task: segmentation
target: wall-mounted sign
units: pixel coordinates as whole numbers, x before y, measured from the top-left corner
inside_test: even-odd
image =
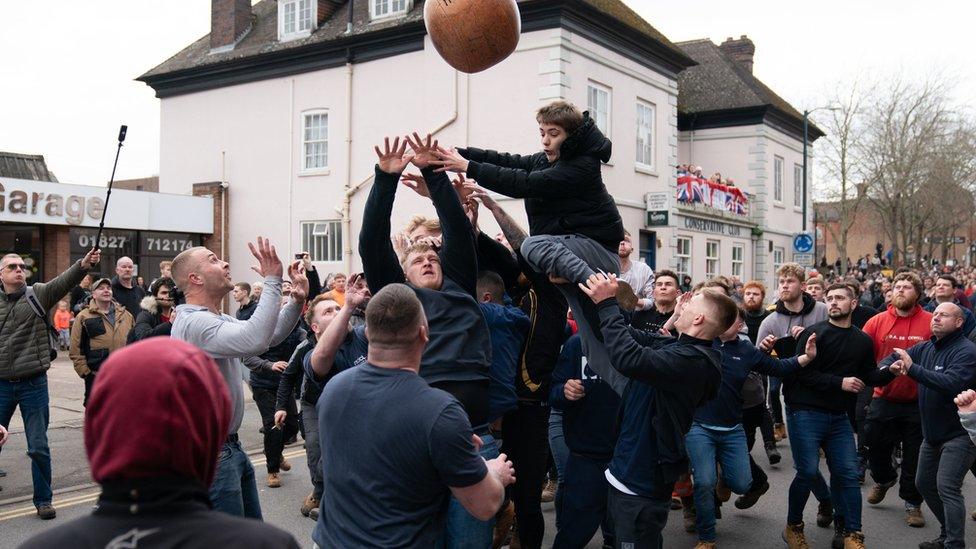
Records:
[[[666,192],[650,192],[645,194],[646,211],[650,212],[653,211],[657,211],[668,210],[670,207],[670,193]]]
[[[5,178],[0,178],[0,222],[97,227],[105,209],[106,188],[102,187]],[[213,197],[200,197],[119,189],[114,188],[105,219],[105,228],[183,232],[212,234],[214,228]]]
[[[684,228],[709,233],[736,237],[743,236],[744,231],[742,227],[717,221],[686,216],[684,219]]]
[[[669,210],[663,210],[661,211],[648,211],[646,217],[646,225],[650,227],[664,226],[668,226],[669,222]]]

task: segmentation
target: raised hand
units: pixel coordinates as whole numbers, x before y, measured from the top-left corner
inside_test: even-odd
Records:
[[[806,342],[804,352],[811,360],[815,359],[817,354],[816,335],[815,333],[812,333]]]
[[[100,262],[101,254],[101,250],[98,248],[94,248],[86,254],[82,260],[81,265],[82,269],[91,269],[92,267]]]
[[[859,393],[864,389],[865,385],[863,381],[856,377],[845,377],[842,381],[842,385],[841,387],[843,391],[853,393]]]
[[[434,152],[437,159],[430,164],[437,167],[436,172],[444,172],[448,171],[457,172],[467,172],[469,165],[468,160],[461,156],[458,152],[456,148],[446,149],[437,147]]]
[[[250,267],[260,276],[265,277],[273,276],[276,277],[282,277],[283,271],[283,266],[281,261],[277,254],[276,249],[269,241],[271,240],[258,236],[256,243],[248,243],[249,250],[258,261],[258,265]]]
[[[423,140],[415,131],[412,136],[406,136],[405,138],[414,154],[412,161],[414,165],[421,169],[428,168],[437,158],[435,154],[438,147],[438,140],[433,140],[431,134],[427,134],[426,140]]]
[[[489,471],[501,482],[504,487],[515,483],[515,471],[512,463],[508,458],[506,454],[502,453],[497,458],[486,461]]]
[[[452,184],[462,203],[468,202],[473,190],[473,189],[468,186],[469,181],[465,179],[464,173],[458,173],[456,178],[451,181]]]
[[[345,303],[351,307],[356,308],[367,302],[371,296],[371,292],[367,286],[365,278],[363,273],[355,273],[348,278],[346,284],[345,299]]]
[[[899,357],[899,361],[903,362],[906,372],[910,369],[913,364],[913,361],[910,355],[903,349],[899,348],[895,348],[894,351]]]
[[[469,200],[476,200],[478,201],[491,211],[496,211],[499,207],[497,203],[490,195],[487,190],[469,181],[464,184],[466,190],[470,191]]]
[[[407,235],[402,232],[392,234],[391,240],[394,250],[398,257],[402,257],[404,253],[410,245],[411,243]]]
[[[590,276],[585,283],[579,283],[578,285],[581,290],[589,296],[594,303],[599,303],[605,300],[616,296],[618,286],[616,275],[612,273],[608,275],[602,273],[598,273]]]
[[[305,268],[301,265],[301,261],[296,261],[289,265],[288,272],[292,286],[291,295],[295,302],[304,303],[308,295],[309,289],[309,284],[307,276],[305,274]]]
[[[389,174],[400,174],[411,160],[414,155],[406,153],[407,141],[405,140],[401,143],[400,138],[396,137],[391,149],[389,137],[384,137],[384,151],[382,151],[377,145],[374,149],[378,157],[378,165],[381,170]]]
[[[671,318],[680,318],[681,315],[684,309],[694,296],[693,292],[685,292],[679,296],[674,310]]]
[[[971,413],[976,412],[976,391],[971,389],[964,391],[955,397],[954,402],[957,406],[960,412],[965,413]]]
[[[479,233],[478,219],[479,205],[477,201],[470,200],[472,201],[463,202],[462,205],[464,211],[476,235]]]
[[[401,183],[421,196],[429,198],[431,197],[425,178],[419,174],[405,173],[401,175]]]

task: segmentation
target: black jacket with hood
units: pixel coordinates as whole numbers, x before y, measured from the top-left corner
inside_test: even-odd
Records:
[[[562,143],[557,161],[550,164],[544,152],[524,156],[474,148],[458,149],[459,153],[469,161],[467,175],[484,187],[509,197],[525,199],[525,206],[531,235],[555,235],[578,234],[591,238],[615,253],[624,235],[623,224],[613,198],[608,192],[601,178],[601,162],[610,161],[612,143],[602,134],[587,111],[584,116],[582,125]]]
[[[163,321],[160,313],[159,306],[154,296],[150,295],[142,299],[140,303],[141,310],[136,319],[134,327],[129,333],[127,337],[127,343],[130,344],[136,341],[156,336],[170,336],[172,324],[168,321]]]

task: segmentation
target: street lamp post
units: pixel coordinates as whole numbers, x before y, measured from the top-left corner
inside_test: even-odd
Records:
[[[819,110],[829,110],[834,111],[839,110],[839,107],[829,106],[823,106],[808,110],[804,110],[802,119],[803,127],[802,166],[802,231],[807,232],[808,204],[808,180],[807,176],[808,170],[807,164],[808,152],[808,137],[809,115]],[[816,268],[817,262],[817,248],[818,242],[816,226],[814,226],[813,234],[814,246],[814,265]]]

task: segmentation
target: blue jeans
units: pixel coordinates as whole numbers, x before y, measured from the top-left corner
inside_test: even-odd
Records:
[[[849,532],[860,531],[862,507],[857,455],[852,426],[846,412],[835,413],[806,410],[787,411],[786,418],[789,431],[796,474],[789,490],[788,524],[798,524],[803,522],[803,512],[810,493],[820,476],[819,469],[819,449],[823,447],[830,473],[830,493],[835,515],[844,518],[844,529]]]
[[[449,503],[445,528],[440,547],[447,549],[484,549],[491,546],[493,538],[494,519],[483,521],[479,520],[471,515],[456,498],[452,496]],[[496,441],[491,434],[480,435],[483,443],[479,454],[486,460],[490,460],[500,456]]]
[[[47,435],[49,420],[49,399],[47,373],[17,382],[0,380],[0,425],[8,428],[15,409],[19,405],[25,428],[28,448],[28,455],[32,460],[33,504],[37,506],[52,503],[52,475],[51,458]]]
[[[724,431],[707,428],[694,422],[686,436],[686,448],[689,458],[694,480],[694,498],[696,513],[696,525],[699,541],[715,542],[716,538],[715,488],[717,483],[716,462],[721,466],[723,479],[728,487],[737,494],[743,494],[751,488],[752,478],[744,428],[740,425],[730,431]]]
[[[555,524],[558,531],[562,524],[561,517],[564,476],[570,452],[565,442],[562,411],[552,407],[550,411],[548,429],[548,439],[550,452],[558,475],[558,481],[555,499]]]
[[[918,466],[916,476],[916,483],[925,500],[940,523],[941,528],[940,537],[944,538],[944,546],[948,549],[965,548],[966,507],[961,489],[965,477],[976,458],[976,448],[968,435],[963,435],[937,444],[924,440],[920,446]]]
[[[214,510],[223,512],[235,516],[263,520],[253,466],[238,442],[226,442],[220,451],[215,477],[210,489],[210,496]]]

